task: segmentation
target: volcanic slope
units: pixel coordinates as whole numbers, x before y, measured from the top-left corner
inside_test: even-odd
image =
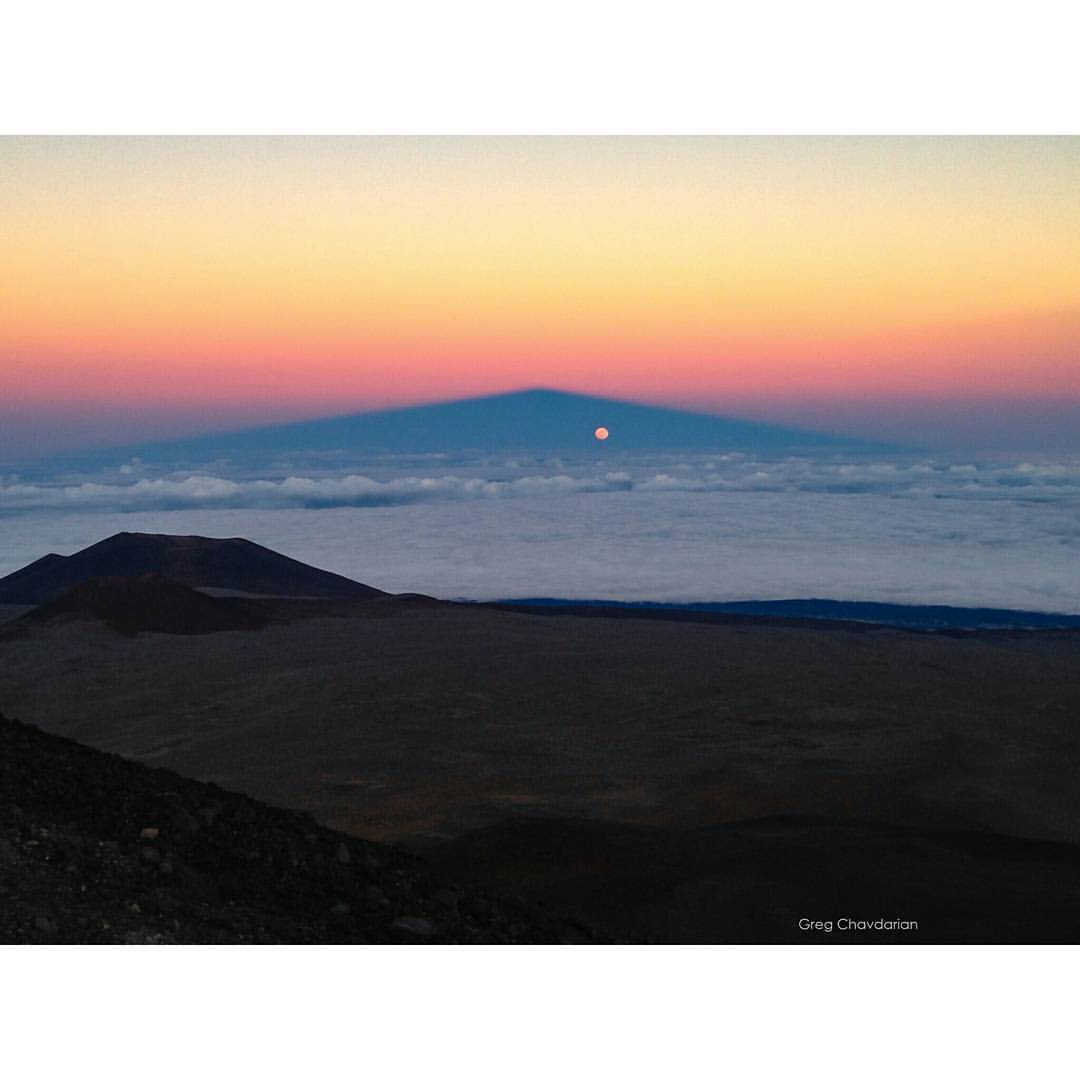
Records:
[[[92,578],[156,574],[192,588],[215,589],[266,596],[338,599],[369,599],[386,595],[380,590],[330,572],[313,567],[242,538],[216,538],[121,532],[69,556],[51,553],[0,579],[0,605],[34,605],[46,603]]]
[[[415,855],[319,827],[308,815],[278,808],[162,770],[127,761],[0,716],[0,943],[104,944],[233,943],[590,943],[601,940],[580,924],[542,911],[536,905],[504,899],[481,888],[460,886],[433,872]]]
[[[159,575],[149,575],[92,578],[83,582],[54,600],[35,608],[4,629],[4,633],[13,634],[59,621],[74,620],[99,620],[118,633],[130,635],[146,632],[173,634],[197,634],[236,630],[257,630],[267,625],[268,619],[252,600],[213,597]]]

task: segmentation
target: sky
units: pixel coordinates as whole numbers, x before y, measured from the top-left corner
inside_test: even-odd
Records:
[[[764,138],[549,138],[20,138],[0,138],[0,462],[60,450],[543,386],[942,446],[1080,447],[1080,138]]]

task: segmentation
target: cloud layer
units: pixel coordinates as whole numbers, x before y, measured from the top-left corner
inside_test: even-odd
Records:
[[[761,459],[735,455],[656,456],[622,458],[598,469],[596,461],[395,459],[282,475],[181,474],[146,475],[136,463],[124,474],[50,482],[0,478],[0,519],[6,540],[0,553],[0,573],[6,573],[51,550],[68,553],[121,529],[245,536],[302,559],[389,590],[481,599],[533,595],[627,599],[722,600],[806,597],[997,606],[1080,613],[1080,461]]]
[[[277,478],[230,476],[225,465],[219,472],[138,476],[142,466],[124,466],[108,479],[83,479],[78,482],[24,482],[15,477],[0,480],[0,513],[81,509],[125,511],[201,508],[309,508],[395,506],[427,502],[545,497],[611,492],[641,493],[678,492],[707,494],[728,492],[874,494],[911,498],[983,499],[1080,499],[1080,461],[946,462],[927,460],[844,460],[805,458],[757,459],[739,453],[713,456],[625,458],[616,469],[599,470],[591,461],[458,461],[454,471],[431,475],[402,474],[402,462],[381,462],[363,474],[349,471],[328,475],[286,475]],[[432,460],[412,460],[409,465],[430,471]],[[536,465],[557,467],[558,471],[535,472]]]

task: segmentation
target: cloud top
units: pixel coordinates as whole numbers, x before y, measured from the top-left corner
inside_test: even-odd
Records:
[[[815,597],[1080,612],[1080,462],[1073,460],[984,461],[878,458],[776,458],[732,455],[623,455],[598,466],[596,459],[401,458],[349,463],[274,466],[255,476],[224,465],[210,473],[153,473],[138,462],[106,474],[34,480],[0,476],[0,518],[5,526],[0,575],[52,551],[67,554],[120,530],[247,537],[286,554],[384,589],[480,599],[543,595],[585,598],[690,601]]]
[[[606,493],[650,493],[809,492],[840,495],[878,494],[904,498],[991,499],[1022,497],[1032,499],[1080,498],[1080,462],[945,462],[929,460],[846,460],[802,458],[759,459],[739,454],[659,459],[629,458],[617,469],[598,470],[595,463],[552,461],[559,471],[537,472],[519,461],[465,463],[461,470],[434,475],[396,475],[395,467],[379,464],[384,475],[350,472],[333,475],[287,475],[273,478],[230,476],[226,465],[218,472],[135,477],[143,467],[125,464],[107,479],[85,479],[78,482],[26,482],[13,477],[0,482],[0,514],[47,509],[128,511],[200,508],[249,509],[399,506],[427,502],[531,498]]]

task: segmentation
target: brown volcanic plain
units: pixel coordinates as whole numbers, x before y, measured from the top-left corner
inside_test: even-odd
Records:
[[[1080,897],[1080,787],[1080,635],[1067,632],[916,633],[886,628],[780,625],[762,619],[718,625],[631,618],[575,618],[378,595],[372,600],[262,601],[267,627],[182,636],[148,632],[123,637],[90,617],[11,621],[0,636],[0,705],[11,716],[96,747],[287,807],[308,810],[330,828],[406,845],[519,893],[567,904],[578,896],[582,915],[626,933],[666,940],[807,940],[788,931],[807,906],[833,904],[836,914],[917,917],[889,905],[923,903],[939,920],[920,940],[1031,940],[1020,913],[1038,899],[1059,913],[1047,940],[1080,937],[1074,893]],[[995,926],[971,912],[971,896],[1006,897],[1009,917]],[[964,910],[943,911],[944,895],[959,889]],[[880,879],[870,891],[858,885],[874,867]],[[890,883],[914,881],[923,888],[898,892]],[[856,898],[864,910],[843,911]]]

